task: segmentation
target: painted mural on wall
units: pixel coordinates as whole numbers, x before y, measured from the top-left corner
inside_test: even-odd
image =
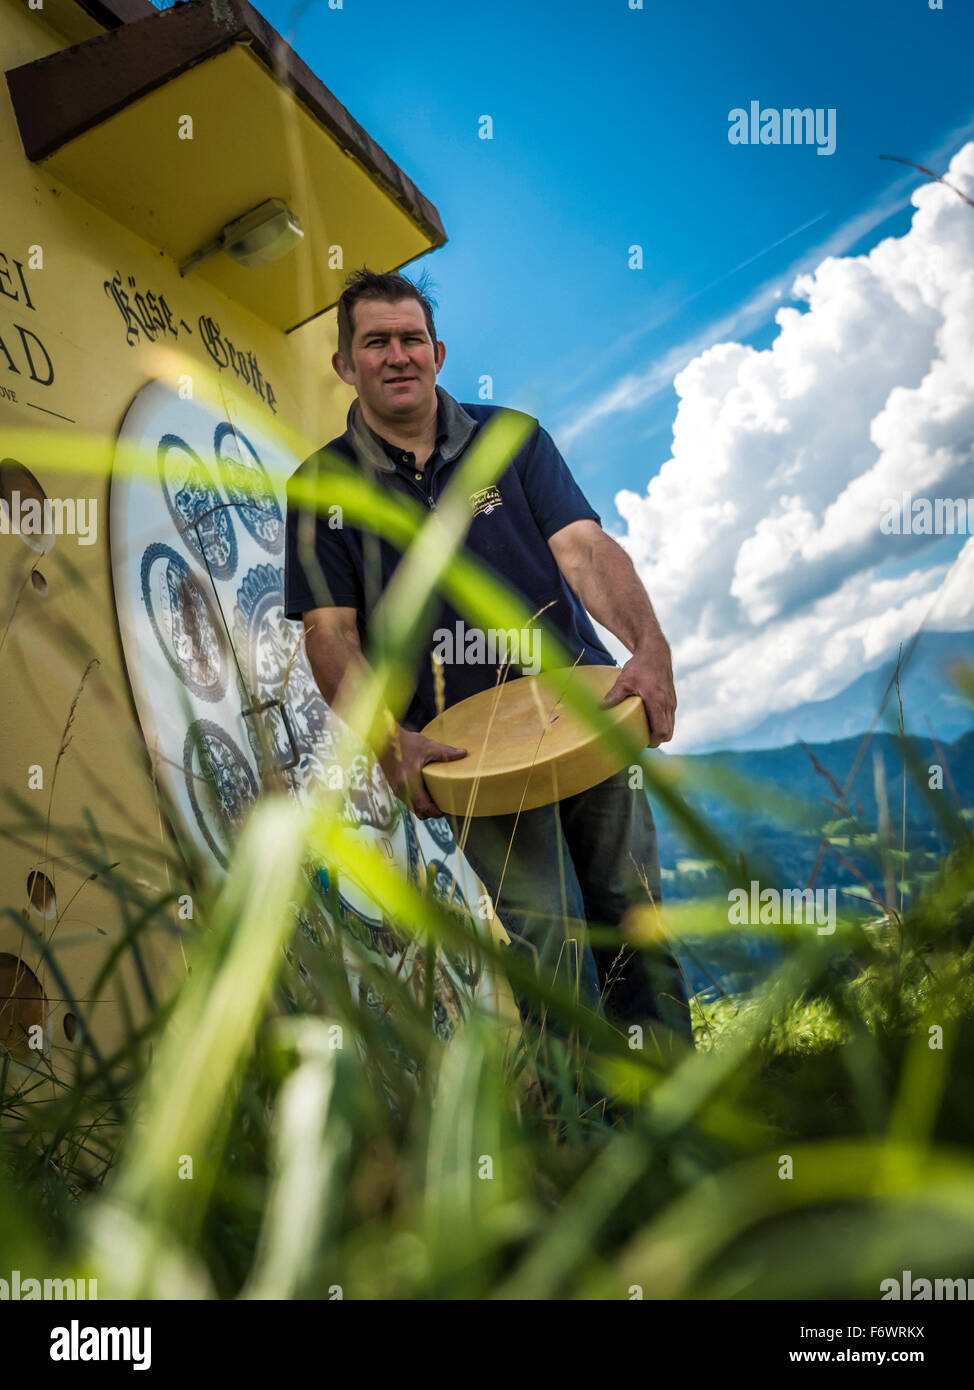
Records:
[[[116,468],[110,494],[110,544],[119,630],[141,725],[157,774],[180,813],[181,829],[220,870],[227,866],[235,828],[253,803],[270,758],[296,797],[308,796],[316,785],[343,789],[343,820],[413,883],[425,883],[430,865],[438,897],[471,912],[486,891],[459,851],[447,821],[418,821],[394,795],[373,755],[364,747],[343,771],[336,755],[345,728],[325,703],[306,660],[301,625],[283,617],[285,480],[300,463],[278,441],[248,423],[244,430],[206,402],[182,399],[166,381],[148,383],[131,402],[120,431],[119,444],[137,446],[144,467],[138,477]],[[377,960],[409,979],[415,947],[396,929],[363,885],[342,872],[335,885],[342,930]],[[488,975],[453,954],[436,966],[434,1028],[448,1038],[473,1001],[494,1007]],[[330,926],[325,896],[331,886],[327,866],[308,865],[312,894],[300,920],[305,935],[314,944]],[[362,1002],[381,1011],[385,1002],[368,988]]]

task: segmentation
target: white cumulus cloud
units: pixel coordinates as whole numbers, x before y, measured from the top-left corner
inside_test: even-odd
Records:
[[[939,629],[974,628],[974,539],[951,564],[932,564],[931,537],[885,535],[879,525],[884,501],[906,492],[931,497],[974,497],[974,209],[942,184],[928,183],[916,189],[911,227],[904,236],[886,238],[863,256],[830,256],[793,283],[792,296],[806,307],[782,306],[775,314],[778,336],[766,351],[733,342],[716,343],[695,357],[673,380],[679,398],[671,454],[642,496],[626,489],[615,497],[627,529],[620,538],[637,565],[674,649],[680,705],[673,751],[742,731],[769,713],[832,695],[870,666],[877,665],[926,620]],[[974,142],[954,155],[947,178],[974,197]]]

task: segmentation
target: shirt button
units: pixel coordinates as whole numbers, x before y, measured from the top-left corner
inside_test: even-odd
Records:
[[[417,480],[421,481],[423,476],[421,472],[416,472],[415,475],[416,480]]]

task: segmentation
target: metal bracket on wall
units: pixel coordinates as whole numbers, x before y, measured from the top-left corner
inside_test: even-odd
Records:
[[[277,707],[280,711],[281,717],[291,746],[292,756],[290,761],[278,763],[279,770],[288,770],[297,766],[300,760],[300,753],[288,708],[280,698],[274,698],[241,711],[242,717],[249,717],[264,713],[270,708]]]

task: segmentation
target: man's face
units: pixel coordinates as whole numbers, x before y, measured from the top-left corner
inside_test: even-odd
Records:
[[[333,358],[334,368],[346,383],[355,387],[361,401],[376,416],[383,419],[405,418],[429,409],[435,399],[435,379],[445,357],[445,344],[431,342],[422,306],[414,298],[391,302],[363,298],[355,304],[352,313],[354,328],[351,363],[336,353]]]

